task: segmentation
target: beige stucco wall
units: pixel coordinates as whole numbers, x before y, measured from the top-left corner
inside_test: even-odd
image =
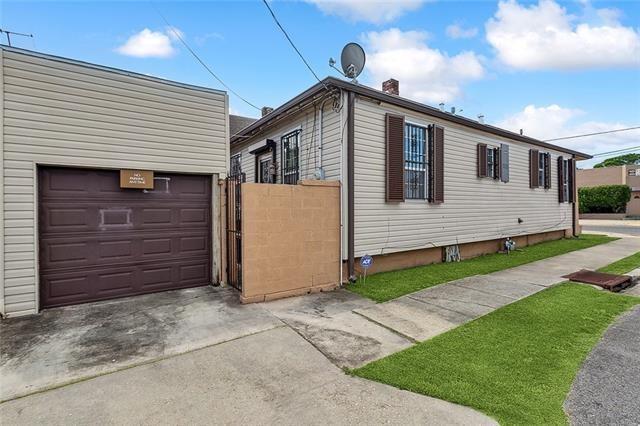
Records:
[[[626,214],[629,216],[640,216],[640,191],[634,191],[631,195],[631,199],[628,203],[626,207]]]
[[[246,183],[242,185],[242,234],[243,278],[241,300],[245,303],[257,302],[296,295],[333,289],[340,284],[340,184],[336,181],[302,181],[297,185],[287,185]]]
[[[599,168],[579,170],[576,171],[576,183],[578,188],[587,187],[592,187],[606,185],[619,185],[625,183],[626,175],[626,170],[624,166],[617,166],[613,167]]]

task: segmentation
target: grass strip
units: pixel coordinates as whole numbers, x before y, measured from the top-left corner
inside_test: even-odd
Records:
[[[610,242],[617,239],[604,235],[584,234],[577,238],[564,239],[540,243],[522,248],[508,255],[499,253],[486,255],[455,263],[440,263],[396,271],[385,272],[367,276],[366,283],[361,279],[352,285],[346,286],[348,290],[378,302],[384,302],[426,288],[447,282],[478,274],[486,274],[522,265],[528,263]]]

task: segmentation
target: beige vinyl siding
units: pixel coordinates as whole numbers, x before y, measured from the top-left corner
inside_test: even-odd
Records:
[[[571,204],[558,202],[557,173],[557,157],[563,153],[551,151],[551,189],[529,189],[529,148],[546,150],[503,138],[386,104],[379,105],[358,97],[355,113],[355,256],[371,255],[485,240],[571,228],[572,224]],[[385,115],[386,111],[405,115],[406,121],[421,125],[438,124],[445,127],[444,188],[444,204],[434,205],[422,200],[408,200],[402,203],[385,203]],[[488,178],[477,178],[476,160],[478,142],[497,147],[503,142],[510,146],[510,182],[506,183]],[[518,217],[525,221],[518,225]]]
[[[322,120],[323,124],[320,132],[320,119],[318,111],[311,107],[284,120],[273,127],[253,137],[231,147],[231,156],[241,153],[241,163],[242,170],[246,175],[247,182],[255,182],[255,156],[249,152],[265,143],[265,139],[272,139],[276,144],[276,156],[278,165],[277,176],[277,183],[282,182],[281,157],[281,137],[294,130],[300,130],[299,157],[300,179],[313,179],[316,168],[322,163],[326,180],[340,180],[340,172],[341,134],[340,129],[340,113],[334,111],[328,101],[324,108]],[[322,160],[320,158],[321,153],[319,139],[322,132]]]
[[[225,175],[228,168],[228,99],[224,92],[184,85],[73,61],[7,49],[2,51],[2,80],[3,106],[2,111],[4,219],[4,310],[9,315],[29,314],[37,310],[37,235],[36,189],[37,165],[53,165],[119,169],[124,168],[149,169],[159,171]]]

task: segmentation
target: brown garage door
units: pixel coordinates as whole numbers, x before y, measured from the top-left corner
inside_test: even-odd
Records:
[[[203,176],[155,173],[155,190],[123,189],[119,188],[119,171],[60,168],[39,168],[39,246],[41,307],[51,307],[209,284],[211,280],[211,210],[211,177]]]

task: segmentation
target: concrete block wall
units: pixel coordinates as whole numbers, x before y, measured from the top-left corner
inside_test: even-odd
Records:
[[[297,295],[334,289],[340,284],[340,183],[336,181],[310,181],[300,181],[298,185],[283,185],[248,183],[242,184],[242,230],[243,282],[241,299],[243,303],[258,302]]]

